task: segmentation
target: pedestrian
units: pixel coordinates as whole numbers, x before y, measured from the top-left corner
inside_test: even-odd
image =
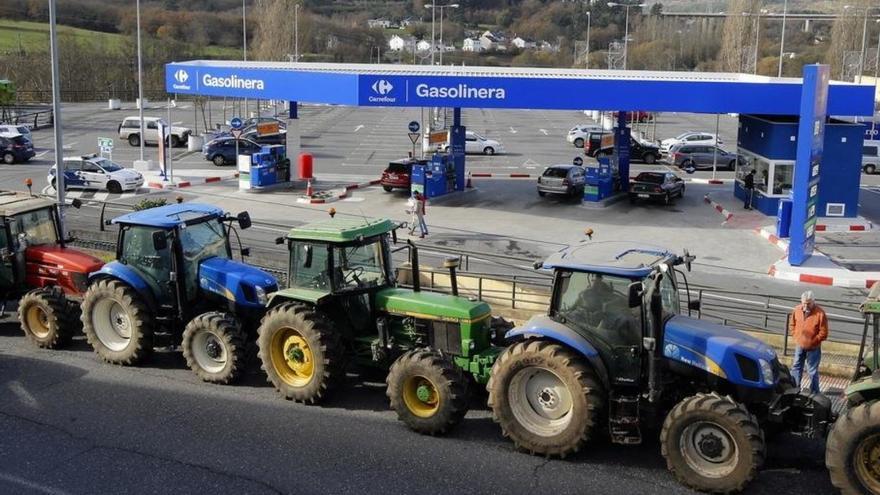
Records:
[[[821,356],[821,345],[828,335],[828,327],[827,316],[823,309],[816,304],[812,291],[806,291],[801,296],[801,303],[794,308],[789,320],[789,332],[795,339],[796,347],[791,370],[796,388],[801,388],[804,366],[806,362],[807,373],[810,378],[810,392],[819,394],[819,367]]]
[[[755,171],[753,168],[744,178],[744,185],[746,197],[744,205],[744,208],[750,210],[752,209],[752,205],[755,182],[754,179],[755,175]]]
[[[418,227],[420,231],[420,238],[424,238],[428,233],[426,224],[424,219],[426,199],[420,192],[417,191],[408,199],[406,212],[410,214],[410,226],[409,231],[410,235],[414,234],[416,228]]]

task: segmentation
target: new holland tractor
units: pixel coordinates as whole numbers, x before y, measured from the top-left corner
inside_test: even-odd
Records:
[[[0,296],[4,310],[7,299],[19,297],[18,313],[21,327],[29,340],[40,348],[58,348],[68,343],[79,327],[79,299],[86,288],[88,274],[101,268],[102,261],[85,253],[67,247],[60,235],[58,212],[55,202],[23,192],[0,191]]]
[[[470,381],[485,384],[499,347],[493,346],[493,322],[488,305],[455,295],[455,263],[449,262],[453,286],[453,296],[420,291],[417,252],[412,242],[397,249],[411,249],[413,289],[398,287],[391,261],[396,225],[389,220],[352,220],[336,218],[292,229],[286,237],[277,239],[279,244],[286,242],[289,250],[288,287],[272,295],[269,309],[258,331],[259,356],[270,381],[285,398],[309,404],[320,402],[343,380],[348,365],[387,371],[387,395],[400,420],[413,430],[427,434],[441,434],[457,424],[467,412]]]
[[[513,343],[496,359],[487,388],[494,419],[518,448],[536,455],[562,457],[580,450],[584,444],[607,431],[613,444],[640,444],[649,431],[659,431],[661,450],[669,469],[681,483],[699,490],[720,493],[739,491],[755,476],[765,457],[765,429],[797,432],[808,437],[823,438],[832,419],[831,402],[823,395],[812,395],[790,387],[790,375],[770,346],[735,329],[686,316],[692,310],[699,310],[698,301],[689,302],[682,312],[677,274],[687,283],[680,266],[690,267],[693,257],[624,242],[588,242],[562,250],[538,266],[554,272],[551,303],[547,314],[535,317],[505,335]]]
[[[828,439],[826,451],[826,465],[829,470],[832,483],[846,495],[865,494],[880,495],[880,281],[873,285],[866,301],[861,306],[865,319],[855,374],[852,383],[846,388],[847,410],[835,423]]]
[[[132,365],[143,361],[156,346],[181,345],[188,366],[204,381],[225,384],[234,381],[245,370],[247,333],[255,329],[270,294],[278,288],[276,279],[263,271],[233,260],[230,239],[234,221],[243,230],[251,225],[249,215],[244,212],[235,217],[224,214],[223,210],[212,205],[181,203],[134,212],[113,219],[111,223],[119,226],[116,259],[91,275],[82,306],[83,329],[90,344],[101,358],[112,364]],[[247,249],[241,248],[242,257],[249,254]]]

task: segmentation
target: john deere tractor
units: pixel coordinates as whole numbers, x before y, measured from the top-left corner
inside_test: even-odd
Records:
[[[684,316],[699,307],[698,300],[682,308],[677,273],[687,283],[681,265],[689,268],[693,257],[623,242],[589,242],[562,250],[539,265],[555,274],[549,313],[534,317],[506,334],[512,344],[496,359],[488,385],[489,401],[495,420],[520,449],[539,455],[561,457],[578,451],[584,444],[607,431],[613,444],[640,444],[649,431],[659,431],[661,450],[670,471],[685,485],[702,491],[725,493],[741,490],[755,475],[765,456],[764,428],[792,431],[811,437],[823,438],[832,416],[829,399],[790,388],[790,376],[770,346],[732,328]]]
[[[286,238],[278,238],[289,247],[288,287],[270,296],[270,308],[259,329],[258,343],[260,359],[270,381],[285,398],[309,404],[320,402],[341,382],[349,365],[387,370],[387,395],[399,418],[413,430],[428,434],[444,433],[460,421],[467,411],[470,381],[485,383],[498,349],[492,345],[493,331],[489,305],[462,297],[420,291],[418,267],[418,252],[411,243],[398,249],[411,249],[413,289],[398,287],[391,261],[392,244],[397,226],[388,220],[350,220],[336,218],[292,229]],[[450,263],[453,286],[455,263]]]
[[[847,410],[835,423],[827,443],[826,464],[829,469],[832,483],[845,494],[880,494],[880,365],[880,299],[880,281],[873,286],[867,299],[861,306],[865,319],[856,371],[851,384],[846,388]]]
[[[230,239],[233,221],[242,229],[250,227],[250,219],[246,211],[235,217],[226,215],[220,208],[206,204],[184,203],[159,207],[123,215],[111,221],[119,227],[116,260],[90,276],[90,284],[82,305],[82,318],[85,335],[96,353],[108,363],[131,365],[141,362],[158,345],[181,345],[188,365],[203,381],[226,384],[234,380],[243,372],[246,357],[245,346],[248,331],[255,329],[270,294],[278,288],[276,279],[265,272],[233,260]],[[248,255],[247,249],[241,249],[242,256]]]
[[[101,268],[101,260],[79,251],[67,247],[59,234],[58,210],[55,202],[26,193],[0,191],[0,295],[5,310],[5,300],[19,296],[19,321],[24,332],[30,341],[42,348],[58,348],[67,343],[79,328],[79,299],[86,288],[88,274]]]

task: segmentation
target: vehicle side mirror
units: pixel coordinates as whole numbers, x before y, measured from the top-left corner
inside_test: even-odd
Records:
[[[240,251],[242,258],[247,257],[249,257],[251,252],[250,249],[251,248],[242,248]]]
[[[111,226],[112,224],[112,220],[108,220],[110,219],[106,220],[105,219],[104,224],[106,226]]]
[[[640,282],[635,282],[630,284],[628,288],[628,306],[631,308],[635,308],[640,306],[642,302],[642,296],[644,292],[644,285]]]
[[[695,311],[699,312],[701,309],[701,301],[699,300],[693,300],[688,303],[688,309],[691,311]]]
[[[168,243],[167,237],[165,231],[157,230],[158,231],[153,231],[152,236],[153,246],[155,251],[161,251],[167,249]]]
[[[79,209],[81,208],[82,204],[81,200],[78,198],[74,198],[71,204],[74,208]]]
[[[237,219],[240,229],[243,230],[250,228],[252,224],[251,219],[248,212],[244,211],[246,212],[241,212],[237,215]]]
[[[313,250],[312,246],[305,246],[304,248],[305,254],[305,258],[303,264],[303,268],[311,268],[313,259]]]
[[[285,236],[276,237],[274,241],[276,245],[279,245],[284,244],[285,240]]]

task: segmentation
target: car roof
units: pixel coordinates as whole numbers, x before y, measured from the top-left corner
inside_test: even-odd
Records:
[[[346,218],[333,218],[333,219],[316,222],[293,228],[288,234],[288,239],[318,241],[338,243],[350,242],[362,237],[367,238],[372,237],[389,232],[395,228],[394,223],[388,219]]]
[[[113,219],[112,223],[139,225],[167,229],[173,228],[186,223],[200,220],[206,217],[218,217],[223,214],[223,210],[213,205],[194,203],[181,203],[152,208],[123,215]]]
[[[144,116],[143,118],[145,121],[150,120],[159,120],[162,118],[160,117],[156,117]],[[141,117],[135,116],[128,116],[130,117],[125,117],[124,120],[135,119],[133,120],[137,120]]]
[[[650,274],[658,264],[665,262],[671,262],[675,259],[676,255],[667,249],[649,246],[639,243],[627,241],[590,241],[565,248],[550,256],[543,264],[543,269],[562,269],[583,272],[597,273],[630,278],[642,278]]]
[[[580,168],[582,167],[571,164],[555,164],[547,167],[547,169],[553,168],[562,169]]]

